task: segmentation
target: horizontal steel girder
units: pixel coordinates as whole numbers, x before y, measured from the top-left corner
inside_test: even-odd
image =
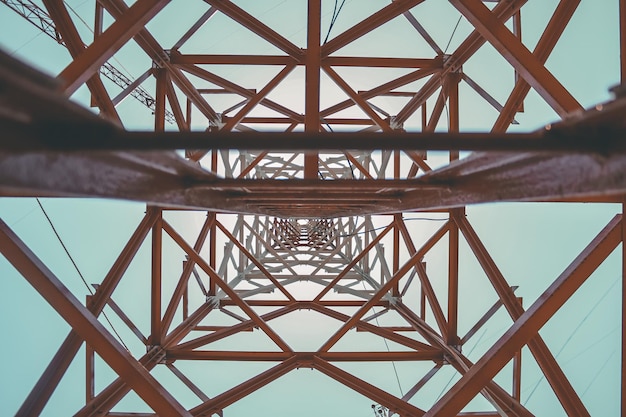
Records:
[[[0,153],[0,195],[41,196],[86,196],[144,201],[164,206],[293,217],[328,217],[449,208],[494,201],[540,201],[579,198],[609,199],[626,191],[626,179],[623,175],[626,155],[536,153],[476,154],[446,168],[426,174],[416,179],[402,180],[270,180],[221,179],[186,162],[172,153],[139,153],[117,152],[93,153]]]

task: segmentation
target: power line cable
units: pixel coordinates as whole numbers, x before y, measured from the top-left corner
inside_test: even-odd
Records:
[[[587,320],[603,301],[611,292],[621,277],[618,277],[598,300],[583,318],[576,327],[570,334],[563,344],[559,350],[555,355],[555,358],[558,358],[563,351],[571,341],[573,337],[580,329]],[[531,391],[526,399],[524,405],[529,401],[536,391],[538,387],[544,378],[543,373],[537,382],[536,382]]]
[[[399,389],[402,398],[404,395],[403,391],[397,370],[396,366],[395,361],[391,361],[395,376]],[[376,310],[373,306],[372,309],[373,313],[374,311],[376,324],[379,328],[380,326]],[[390,352],[390,348],[388,344],[386,337],[382,337],[385,345],[388,352]],[[361,280],[364,290],[367,290],[365,283]]]
[[[457,30],[462,18],[462,14],[457,21],[452,33],[446,46],[444,49],[444,55],[445,55],[450,45]]]
[[[70,260],[75,269],[89,293],[90,293],[93,297],[94,293],[81,272],[72,256],[60,236],[57,230],[48,214],[44,208],[39,198],[35,198],[41,210],[48,222],[57,239]],[[112,330],[126,350],[130,352],[129,348],[128,348],[108,317],[103,310],[102,313]]]
[[[323,44],[326,44],[328,40],[331,33],[333,27],[343,7],[346,2],[346,0],[342,0],[341,4],[339,6],[338,0],[335,0],[332,18],[326,35]]]
[[[404,218],[403,221],[413,221],[417,220],[422,221],[447,221],[450,219],[444,218],[431,218],[421,217],[417,217],[415,218]],[[382,227],[377,227],[372,229],[366,230],[359,232],[348,234],[338,235],[338,237],[346,237],[369,233],[370,232],[380,230],[385,228],[389,226],[380,226]]]

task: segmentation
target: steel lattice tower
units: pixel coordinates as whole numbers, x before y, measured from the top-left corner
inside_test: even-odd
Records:
[[[0,220],[0,250],[7,261],[7,274],[20,273],[72,328],[17,412],[17,416],[39,416],[74,361],[84,363],[84,379],[75,396],[85,399],[75,416],[228,416],[228,408],[281,379],[309,369],[371,400],[372,409],[354,414],[417,416],[541,416],[541,411],[526,405],[522,384],[526,366],[544,378],[561,411],[568,416],[591,416],[580,388],[571,382],[555,350],[539,332],[612,253],[621,259],[619,274],[623,281],[626,227],[622,220],[626,173],[623,88],[614,89],[614,99],[587,110],[547,64],[582,1],[560,0],[543,10],[532,44],[522,34],[525,13],[537,17],[536,3],[523,0],[450,0],[442,6],[433,0],[401,0],[354,3],[308,0],[283,2],[268,11],[259,2],[219,0],[90,0],[89,34],[64,0],[3,1],[2,18],[31,23],[70,54],[53,79],[4,53],[0,57],[0,201],[15,197],[89,197],[138,201],[145,209],[105,275],[93,279],[84,301],[9,221]],[[526,282],[512,282],[478,227],[477,204],[503,202],[558,205],[563,212],[581,202],[615,211],[559,273],[544,279],[542,291],[523,299]],[[510,128],[539,100],[557,120],[536,130]],[[235,384],[217,390],[208,374],[229,372],[224,364],[262,363]],[[392,363],[401,393],[356,367]],[[480,354],[473,350],[485,327],[506,325]],[[476,112],[490,120],[481,132],[463,131],[464,113],[469,127]],[[124,397],[132,390],[152,411],[125,409]],[[438,398],[432,387],[443,373],[454,376]],[[624,310],[622,293],[620,378],[624,382]],[[99,363],[106,363],[116,376],[99,377]],[[119,67],[121,60],[140,76],[132,77]],[[92,106],[90,111],[70,100],[71,96]],[[626,17],[621,0],[614,16]],[[132,281],[133,295],[119,288]]]

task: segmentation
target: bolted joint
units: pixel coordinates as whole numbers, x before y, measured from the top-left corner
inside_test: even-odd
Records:
[[[162,364],[166,364],[166,351],[162,346],[158,345],[147,345],[146,349],[147,351],[147,355],[150,361],[154,363]]]
[[[207,303],[213,307],[211,308],[219,308],[220,306],[220,299],[218,296],[212,295],[207,295],[206,298],[206,303]]]

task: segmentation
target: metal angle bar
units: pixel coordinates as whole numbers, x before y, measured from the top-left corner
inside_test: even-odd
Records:
[[[445,77],[449,72],[456,71],[461,68],[465,62],[475,54],[486,41],[475,29],[446,60],[446,64],[443,69],[439,73],[439,77],[432,77],[396,115],[396,122],[403,123],[419,108],[423,105],[426,101],[437,90],[439,83],[439,78]],[[517,12],[527,0],[511,0],[513,1],[500,2],[493,8],[493,14],[503,21],[507,20]]]
[[[173,363],[166,363],[166,365],[172,372],[175,375],[202,401],[207,401],[211,399],[195,384],[183,373],[179,369],[175,367]]]
[[[249,99],[254,96],[255,92],[249,90],[208,71],[195,65],[179,65],[178,67],[188,73],[210,82],[220,87],[238,94]],[[290,118],[295,122],[303,123],[304,119],[303,116],[269,99],[261,99],[261,104],[268,108],[276,111]]]
[[[156,379],[127,352],[86,307],[81,304],[61,282],[12,231],[4,222],[0,220],[0,249],[3,254],[26,279],[46,300],[108,364],[121,377],[126,380],[132,389],[154,410],[159,414],[175,416],[191,416],[189,412],[167,391],[160,385]]]
[[[460,345],[463,345],[477,333],[482,327],[503,305],[501,298],[492,305],[492,306],[476,323],[461,339]],[[519,288],[516,286],[509,287],[514,292]]]
[[[443,361],[443,355],[441,352],[432,350],[424,351],[351,351],[329,352],[317,353],[319,352],[282,352],[260,351],[189,350],[176,349],[167,351],[167,360],[206,361],[236,361],[269,362],[281,362],[289,359],[295,356],[304,360],[313,356],[316,356],[328,362],[376,362],[399,361]]]
[[[212,278],[215,282],[251,319],[255,321],[260,328],[284,351],[291,351],[291,349],[265,322],[256,312],[247,305],[227,283],[223,281],[204,259],[191,247],[185,241],[168,223],[164,221],[163,228],[174,240],[197,264],[206,273]]]
[[[397,78],[372,89],[357,93],[365,99],[369,99],[389,93],[394,89],[398,88],[437,73],[439,70],[432,68],[428,69],[419,69],[410,73]],[[330,107],[323,109],[320,113],[321,117],[325,118],[348,108],[356,104],[351,99],[347,99]]]
[[[133,81],[116,96],[112,100],[113,104],[117,105],[120,103],[129,95],[134,91],[145,81],[152,75],[152,68],[147,69],[142,75]],[[154,98],[150,97],[150,102],[152,106],[154,103]]]
[[[352,260],[331,282],[327,284],[325,288],[314,298],[314,301],[320,301],[350,270],[364,257],[366,253],[370,251],[389,231],[393,229],[395,223],[391,222],[375,239],[373,239],[368,246],[355,257]]]
[[[449,0],[501,54],[562,118],[571,113],[582,110],[582,106],[577,101],[545,67],[495,15],[479,0]]]
[[[357,331],[366,331],[409,348],[421,351],[438,351],[438,349],[426,344],[381,327],[360,320],[356,325]],[[303,303],[303,305],[329,317],[345,322],[350,321],[350,316],[332,309],[318,302]]]
[[[432,329],[425,321],[420,318],[404,304],[401,302],[396,305],[396,309],[400,315],[406,319],[425,339],[438,346],[443,350],[449,363],[462,375],[466,373],[473,364],[473,363],[454,348],[446,344],[445,340]],[[501,387],[493,381],[489,381],[485,388],[481,389],[481,393],[498,411],[500,415],[509,415],[508,413],[518,417],[533,417],[533,415]]]
[[[349,86],[347,82],[336,73],[333,69],[328,66],[323,66],[323,69],[326,73],[363,111],[385,132],[391,132],[392,130],[388,123],[383,120],[372,108],[367,101]]]
[[[217,8],[211,7],[189,28],[189,29],[171,48],[173,50],[178,50],[185,43],[217,12]]]
[[[83,341],[73,329],[65,339],[61,346],[17,412],[16,417],[36,416],[40,414],[74,358],[78,352]],[[157,217],[155,213],[147,212],[105,277],[99,287],[91,298],[87,307],[96,318],[100,314],[124,273],[140,247]]]
[[[478,94],[486,101],[495,109],[499,112],[503,112],[503,106],[492,96],[488,92],[466,74],[464,71],[461,75],[462,79]],[[516,125],[520,123],[513,118],[511,123]]]
[[[352,165],[356,167],[361,174],[366,178],[371,179],[373,179],[373,176],[369,173],[367,169],[362,166],[350,153],[346,151],[344,154],[349,161],[350,161]]]
[[[112,408],[128,393],[130,389],[126,383],[121,378],[117,378],[97,395],[94,399],[89,402],[80,410],[75,415],[75,417],[100,417],[103,413],[107,412]],[[205,303],[186,319],[174,330],[166,337],[163,346],[164,348],[168,348],[176,344],[190,332],[212,309],[212,304]],[[151,350],[139,359],[139,363],[148,370],[152,369],[158,364],[162,357],[159,353],[161,350],[157,348]]]
[[[374,67],[393,68],[410,68],[414,69],[419,68],[432,68],[441,69],[443,62],[440,58],[392,58],[370,57],[338,56],[330,56],[322,59],[321,64],[324,66],[337,66],[360,67],[365,67],[370,68]]]
[[[235,313],[228,310],[224,307],[220,307],[219,310],[223,313],[231,317],[240,322],[245,322],[248,320],[245,318],[240,316]]]
[[[234,236],[218,221],[216,221],[217,227],[226,235],[228,239],[232,241],[245,256],[265,275],[290,301],[295,301],[295,298],[282,286],[280,282],[273,277],[273,276],[257,258],[251,253]]]
[[[303,56],[303,50],[297,46],[244,10],[228,0],[204,0],[209,4],[240,24],[297,60],[300,60]]]
[[[304,129],[306,133],[316,133],[320,131],[320,94],[321,90],[320,86],[321,78],[320,70],[321,66],[321,0],[311,0],[307,2],[307,45],[305,57],[305,106]],[[303,174],[305,179],[313,179],[318,178],[319,172],[319,155],[317,151],[304,153],[304,159]]]
[[[544,64],[557,43],[568,24],[579,4],[581,0],[561,0],[532,53]],[[513,90],[509,96],[493,127],[492,132],[500,132],[505,131],[522,103],[524,99],[530,90],[530,85],[523,78],[519,77],[516,82]]]
[[[126,314],[116,302],[111,298],[107,299],[107,304],[137,337],[142,343],[146,344],[148,343],[148,339]],[[94,289],[98,289],[100,285],[93,284]]]
[[[290,74],[295,67],[295,65],[288,65],[273,78],[257,94],[250,98],[236,115],[232,116],[222,128],[221,130],[227,131],[231,130],[255,107],[280,83]]]
[[[162,261],[163,257],[162,248],[162,224],[163,218],[161,209],[154,207],[148,207],[148,211],[154,211],[158,213],[157,219],[153,226],[151,233],[151,269],[150,292],[150,325],[151,333],[149,339],[150,345],[155,346],[160,345],[163,332],[161,313],[162,297]]]
[[[65,42],[64,43],[72,58],[76,59],[84,50],[85,46],[63,2],[59,0],[44,0],[44,4],[48,10],[56,28]],[[102,112],[110,118],[110,120],[121,125],[121,120],[102,82],[96,73],[87,80],[87,85]]]
[[[247,174],[251,172],[260,162],[262,162],[269,152],[267,151],[262,151],[253,161],[244,168],[242,166],[242,169],[240,173],[237,178],[245,178]]]
[[[104,32],[71,63],[59,74],[59,78],[64,82],[66,94],[71,95],[87,80],[122,46],[129,40],[171,0],[139,0],[130,7]]]
[[[190,412],[194,417],[209,416],[216,413],[259,389],[264,387],[299,366],[297,357],[293,356],[292,357],[273,367],[225,392],[216,396],[212,399],[201,404],[191,409]]]
[[[210,334],[201,336],[195,339],[190,340],[171,348],[172,350],[176,349],[189,350],[200,348],[214,342],[244,331],[250,331],[256,327],[256,323],[252,320],[247,320],[247,321],[223,328]],[[299,308],[299,303],[292,303],[275,310],[260,317],[265,321],[268,321],[278,317],[280,317]]]
[[[409,401],[422,387],[426,385],[426,384],[443,366],[444,364],[438,363],[426,374],[410,389],[406,393],[402,398],[403,401]]]
[[[409,11],[402,13],[409,22],[418,32],[431,47],[439,56],[443,56],[444,52],[437,44],[427,31],[425,29],[417,20],[413,14]]]
[[[169,63],[169,58],[163,48],[150,33],[145,27],[140,29],[134,38],[137,43],[145,52],[159,67],[166,68],[174,82],[180,89],[199,110],[205,116],[213,123],[220,122],[216,113],[191,83],[178,68]],[[118,19],[126,13],[129,8],[123,0],[99,0],[99,2],[114,18]]]
[[[195,262],[187,257],[187,260],[180,277],[163,316],[162,321],[163,333],[166,335],[171,324],[181,299],[184,290],[187,286],[190,275],[194,272],[194,268]],[[215,221],[215,216],[207,216],[205,220],[194,245],[194,251],[200,252],[206,241],[207,236]],[[197,277],[199,283],[201,284],[201,280]]]
[[[340,34],[336,36],[322,46],[321,53],[323,59],[328,56],[364,35],[370,32],[403,13],[423,2],[425,0],[396,0]]]
[[[415,252],[405,264],[374,294],[371,297],[358,311],[354,313],[348,321],[329,338],[319,350],[321,352],[326,352],[340,340],[377,302],[389,291],[390,291],[403,276],[420,261],[423,256],[423,249]]]
[[[195,267],[192,268],[192,273],[194,276],[199,287],[203,294],[203,295],[208,296],[209,294],[205,287],[199,274]],[[189,260],[188,260],[184,262],[189,262]]]
[[[189,125],[186,120],[183,112],[177,95],[172,82],[171,78],[168,73],[166,80],[166,84],[165,86],[167,99],[169,103],[177,125],[180,131],[186,131],[190,130]],[[167,109],[166,111],[166,120],[167,118]]]
[[[289,56],[271,55],[227,55],[205,54],[181,54],[176,51],[172,51],[171,56],[171,63],[177,65],[185,64],[198,65],[278,65],[282,66],[301,65],[304,63],[296,60]],[[201,90],[202,93],[217,93],[217,91],[211,91]]]
[[[536,335],[539,330],[564,304],[618,245],[621,241],[621,215],[617,215],[607,225],[559,276],[537,300],[481,358],[424,416],[429,417],[451,417],[456,415],[482,388],[489,381],[504,367],[522,346],[527,343]]]
[[[314,368],[344,385],[376,402],[385,406],[391,411],[403,416],[420,417],[424,415],[424,411],[382,390],[331,364],[317,356],[313,356],[312,364]]]
[[[420,279],[422,291],[424,291],[434,315],[438,326],[444,336],[447,332],[447,324],[445,316],[436,295],[425,269],[420,259],[415,268]],[[446,222],[426,243],[422,248],[423,255],[443,237],[450,230],[450,223]],[[417,251],[403,219],[397,222],[397,227],[399,228],[410,254],[416,254],[420,251]]]
[[[449,88],[448,76],[441,81],[441,89],[438,96],[435,104],[431,113],[431,116],[428,122],[425,132],[434,132],[440,119],[446,104],[448,97],[448,86]]]
[[[568,414],[584,416],[589,415],[584,405],[541,336],[537,335],[529,341],[528,346],[536,361],[559,400]],[[465,217],[454,217],[453,219],[458,225],[471,249],[475,255],[514,322],[524,313],[523,307],[519,304],[516,296],[477,235],[470,223]]]

